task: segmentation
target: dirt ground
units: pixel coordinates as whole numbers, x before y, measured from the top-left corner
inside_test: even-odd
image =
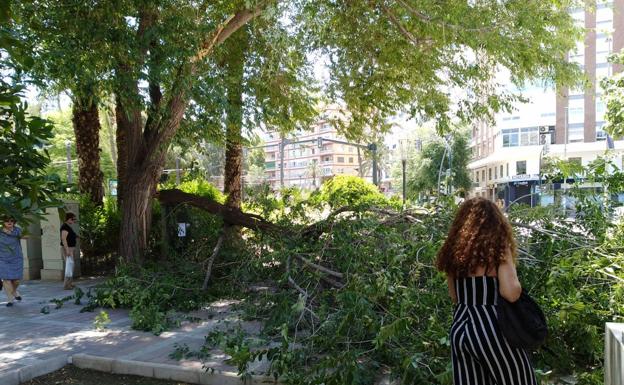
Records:
[[[59,370],[46,375],[35,378],[21,385],[191,385],[186,383],[168,380],[161,380],[137,376],[127,375],[121,375],[90,370],[81,369],[71,365],[67,365]]]

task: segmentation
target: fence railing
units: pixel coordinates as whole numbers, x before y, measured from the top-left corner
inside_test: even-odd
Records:
[[[624,385],[624,323],[606,323],[605,328],[605,363],[604,367],[605,381],[605,385]]]

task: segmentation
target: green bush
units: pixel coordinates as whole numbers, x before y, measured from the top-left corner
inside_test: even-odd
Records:
[[[326,182],[321,186],[319,198],[334,208],[345,206],[358,207],[362,207],[378,205],[382,205],[386,203],[386,199],[382,193],[380,193],[376,186],[370,183],[357,176],[337,175]]]
[[[121,214],[118,209],[116,199],[109,197],[105,197],[103,204],[100,206],[95,205],[88,196],[79,196],[80,218],[80,231],[81,251],[88,257],[99,259],[109,258],[116,253],[119,243],[119,238],[121,219]]]
[[[193,179],[182,182],[177,188],[185,192],[214,200],[220,203],[225,203],[225,196],[214,186],[207,181],[203,179]]]
[[[159,251],[161,258],[168,258],[172,256],[177,256],[195,261],[201,261],[209,255],[223,226],[221,218],[197,208],[183,204],[163,207],[158,203],[154,219],[156,233],[154,237],[160,246]],[[178,187],[172,184],[162,186],[162,188],[177,188],[185,192],[207,198],[221,203],[225,202],[225,196],[213,185],[203,179],[191,179],[183,181]],[[185,237],[178,237],[178,223],[184,223],[188,224]],[[165,228],[166,236],[162,236],[163,224]]]

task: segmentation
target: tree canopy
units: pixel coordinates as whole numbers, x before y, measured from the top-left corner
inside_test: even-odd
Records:
[[[448,139],[440,138],[437,140],[430,141],[424,144],[421,152],[416,154],[409,159],[407,172],[408,178],[408,187],[410,195],[417,194],[421,192],[428,192],[437,191],[438,187],[438,181],[445,186],[451,185],[454,189],[459,190],[468,191],[471,186],[471,180],[467,166],[470,159],[470,150],[468,146],[468,136],[466,132],[459,132],[454,135],[449,135]],[[450,174],[446,174],[448,169],[450,169]]]
[[[605,115],[605,119],[607,122],[605,129],[610,135],[616,138],[624,138],[624,72],[620,71],[620,72],[608,78],[603,79],[602,83],[602,87],[604,90],[603,97],[605,101],[607,109]],[[612,62],[624,65],[624,53],[612,57]]]
[[[290,130],[301,128],[313,117],[315,97],[311,71],[326,62],[328,75],[318,94],[345,106],[348,123],[335,122],[348,138],[360,137],[365,127],[383,129],[383,122],[400,110],[414,117],[435,120],[440,131],[448,131],[453,120],[470,121],[508,108],[516,96],[500,91],[495,76],[499,69],[505,69],[517,85],[528,79],[542,79],[559,83],[572,83],[580,70],[564,59],[581,32],[567,11],[581,3],[573,0],[523,1],[417,1],[409,0],[359,2],[323,0],[199,2],[188,0],[159,0],[75,1],[70,4],[48,0],[12,3],[12,9],[20,18],[14,30],[38,59],[32,73],[95,98],[103,93],[114,95],[117,127],[117,166],[122,213],[122,254],[130,259],[140,256],[150,227],[149,206],[172,140],[177,134],[216,136],[222,132],[225,108],[228,104],[223,64],[234,58],[241,45],[224,43],[245,31],[249,49],[244,53],[243,101],[249,126]]]

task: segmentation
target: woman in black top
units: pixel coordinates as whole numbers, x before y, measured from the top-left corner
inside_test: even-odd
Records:
[[[77,235],[74,231],[70,225],[76,222],[76,215],[68,211],[65,216],[65,221],[62,225],[60,229],[62,252],[63,261],[67,262],[68,257],[73,259],[77,239]],[[73,289],[73,273],[71,277],[65,277],[64,285],[64,289],[69,290]]]

